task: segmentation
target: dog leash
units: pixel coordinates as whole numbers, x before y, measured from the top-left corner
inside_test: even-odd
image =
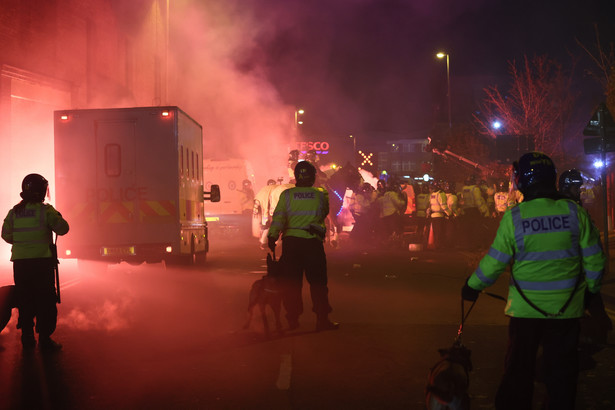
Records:
[[[476,303],[476,300],[472,302],[472,303],[469,308],[467,313],[465,313],[465,309],[464,300],[465,299],[461,298],[461,319],[460,326],[459,326],[456,338],[454,342],[454,345],[462,345],[462,336],[464,324],[473,308]]]
[[[469,315],[473,308],[476,303],[476,300],[472,302],[466,314],[465,311],[464,298],[461,298],[461,321],[454,344],[457,345],[462,345],[461,339],[463,331],[463,327]],[[483,291],[481,292],[493,298],[507,302],[506,298],[499,295],[488,292]]]

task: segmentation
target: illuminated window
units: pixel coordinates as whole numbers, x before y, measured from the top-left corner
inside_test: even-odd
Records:
[[[105,157],[104,161],[105,167],[105,172],[107,176],[112,177],[118,177],[121,173],[121,148],[119,144],[109,144],[105,146]]]

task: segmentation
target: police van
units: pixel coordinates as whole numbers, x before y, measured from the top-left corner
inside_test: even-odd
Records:
[[[220,201],[220,193],[217,185],[211,185],[208,192],[204,191],[202,126],[176,106],[101,109],[63,110],[54,112],[55,179],[56,203],[71,227],[70,234],[62,237],[58,244],[59,257],[112,262],[126,261],[133,263],[169,261],[181,261],[192,263],[205,260],[209,247],[208,229],[204,211],[204,200]]]

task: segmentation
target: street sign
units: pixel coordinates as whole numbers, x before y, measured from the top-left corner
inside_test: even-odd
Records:
[[[612,116],[605,103],[601,103],[592,116],[587,125],[584,129],[583,134],[585,136],[590,136],[601,137],[600,132],[599,113],[602,109],[602,118],[606,133],[605,137],[615,138],[615,122]]]
[[[601,137],[594,137],[592,138],[588,138],[584,139],[583,143],[584,147],[584,151],[586,155],[592,154],[596,154],[601,153]],[[605,152],[615,152],[615,138],[605,139]]]

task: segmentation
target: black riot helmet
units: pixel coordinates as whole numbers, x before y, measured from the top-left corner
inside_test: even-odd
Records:
[[[580,191],[583,184],[583,179],[582,175],[578,170],[574,169],[564,171],[560,176],[559,181],[559,192],[563,195],[572,199],[580,203]]]
[[[526,197],[530,191],[533,195],[551,193],[556,191],[556,169],[554,164],[550,157],[540,152],[531,152],[523,155],[518,162],[513,162],[513,171],[515,183],[518,188]]]
[[[23,179],[22,184],[22,191],[20,195],[25,201],[32,202],[42,202],[46,195],[48,187],[48,181],[42,176],[38,174],[29,174]]]
[[[470,174],[466,179],[465,181],[465,185],[468,186],[475,185],[476,183],[476,177],[474,174]]]
[[[311,186],[315,183],[316,177],[316,169],[310,162],[306,161],[300,161],[296,166],[294,170],[294,174],[297,186],[303,187],[307,187]]]
[[[577,186],[579,187],[583,185],[583,179],[582,175],[578,170],[574,169],[564,171],[560,176],[559,181],[559,190],[563,192],[569,190],[571,186]]]

